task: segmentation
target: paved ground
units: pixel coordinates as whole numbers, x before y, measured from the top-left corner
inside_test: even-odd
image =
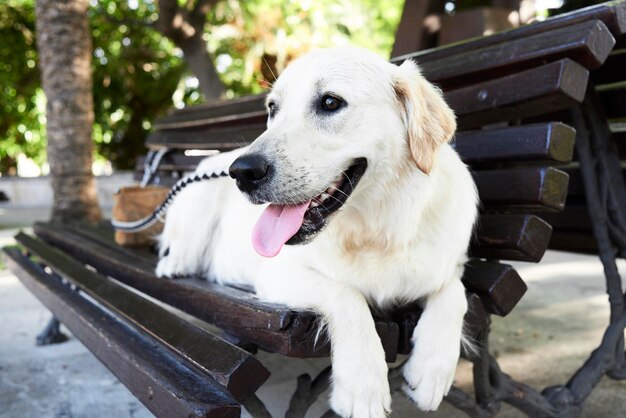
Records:
[[[34,346],[35,335],[47,322],[49,315],[45,308],[23,288],[15,277],[6,270],[0,272],[0,417],[23,418],[151,417],[150,413],[75,339],[57,346],[39,347]],[[508,318],[494,318],[491,350],[496,354],[503,369],[517,379],[538,388],[565,381],[600,341],[608,313],[602,278],[602,267],[594,258],[549,252],[540,265],[518,264],[519,271],[530,287],[527,295]],[[325,360],[287,360],[276,355],[262,354],[261,359],[274,373],[260,394],[276,417],[285,411],[296,377],[303,372],[314,373],[326,365]],[[626,417],[626,382],[616,382],[604,379],[590,399],[583,416],[597,418]],[[462,417],[460,413],[445,405],[435,414],[420,414],[401,396],[395,396],[392,417]],[[457,385],[469,387],[470,376],[468,363],[461,363],[457,375]],[[0,244],[8,243],[14,231],[0,231]],[[325,410],[323,402],[319,401],[310,417],[319,416]],[[507,407],[500,416],[507,418],[521,415]],[[621,263],[622,276],[626,275],[626,263]]]

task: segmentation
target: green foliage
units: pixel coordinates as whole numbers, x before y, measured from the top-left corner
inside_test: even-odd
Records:
[[[173,106],[196,103],[200,100],[197,84],[185,67],[181,51],[152,26],[157,18],[156,0],[91,0],[89,14],[93,38],[93,67],[95,123],[94,129],[97,157],[110,160],[116,168],[131,168],[137,155],[145,151],[143,144],[154,120]],[[353,43],[386,55],[391,51],[395,31],[402,9],[403,0],[343,0],[339,2],[326,2],[309,0],[224,0],[217,3],[208,14],[205,37],[229,97],[262,92],[291,59],[311,49]],[[20,152],[42,164],[45,159],[45,100],[40,86],[34,35],[34,0],[4,0],[0,5],[0,92],[0,173],[10,173]]]
[[[99,1],[89,11],[93,37],[94,54],[93,58],[94,108],[95,115],[94,138],[98,154],[114,163],[115,168],[132,169],[136,155],[145,152],[144,141],[154,119],[163,114],[172,106],[172,97],[185,70],[183,61],[173,45],[150,26],[149,22],[156,18],[156,6],[150,2],[137,2],[134,8],[130,7],[131,2]],[[189,102],[192,91],[187,91],[184,98]]]
[[[34,10],[32,3],[20,1],[10,0],[5,3],[0,3],[0,173],[14,173],[16,160],[21,153],[33,159],[41,165],[45,161],[44,102],[43,95],[39,85],[39,75],[35,39]]]
[[[350,44],[365,47],[386,56],[391,50],[397,25],[402,11],[403,0],[346,0],[339,2],[304,0],[251,0],[243,2],[230,0],[218,3],[208,14],[206,36],[209,49],[216,59],[218,69],[231,97],[246,93],[257,93],[263,90],[292,59],[314,48],[336,46]]]

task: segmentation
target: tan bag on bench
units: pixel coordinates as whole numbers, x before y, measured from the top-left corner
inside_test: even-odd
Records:
[[[120,221],[135,221],[143,218],[151,214],[155,208],[163,202],[167,195],[170,189],[168,187],[151,185],[146,187],[136,186],[122,187],[114,196],[113,214],[113,219]],[[143,231],[133,233],[129,233],[120,231],[115,231],[115,240],[117,244],[125,246],[136,246],[151,245],[155,242],[154,237],[161,232],[164,225],[160,222]]]

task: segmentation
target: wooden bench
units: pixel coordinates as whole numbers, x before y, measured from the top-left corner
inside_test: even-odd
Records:
[[[465,318],[471,333],[480,342],[480,354],[469,359],[474,363],[475,399],[455,387],[445,399],[472,416],[482,417],[496,414],[500,402],[507,402],[530,416],[576,415],[598,379],[607,373],[620,377],[616,352],[623,353],[623,315],[618,306],[603,346],[590,365],[585,365],[568,384],[540,393],[502,373],[488,351],[489,315],[508,315],[527,288],[515,270],[499,260],[539,261],[549,245],[556,245],[548,219],[557,225],[557,233],[567,231],[561,224],[568,216],[566,200],[582,189],[567,185],[585,165],[579,137],[594,109],[589,79],[620,60],[610,55],[626,30],[626,9],[624,1],[587,9],[512,31],[447,47],[414,54],[428,79],[439,84],[458,116],[460,129],[455,141],[455,147],[474,172],[482,203],[479,227],[470,248],[471,260],[463,278],[471,308]],[[251,353],[259,349],[294,357],[328,356],[328,345],[315,344],[317,317],[310,312],[294,310],[257,300],[248,290],[221,286],[196,278],[165,280],[154,277],[155,254],[146,248],[130,249],[116,246],[110,226],[104,225],[34,225],[35,238],[21,233],[16,239],[22,248],[6,248],[7,263],[30,290],[157,416],[238,416],[242,404],[254,416],[271,416],[255,393],[270,374]],[[157,177],[160,184],[170,184],[187,171],[193,170],[201,157],[185,154],[186,150],[228,150],[248,143],[264,130],[263,95],[184,108],[158,121],[146,144],[152,149],[169,148]],[[410,351],[410,335],[421,314],[418,307],[410,306],[374,319],[389,362]],[[328,383],[328,368],[314,380],[300,379],[286,417],[302,417]],[[391,370],[392,388],[398,389],[401,377],[398,369]],[[576,143],[580,162],[570,166]],[[579,127],[578,135],[563,119]]]

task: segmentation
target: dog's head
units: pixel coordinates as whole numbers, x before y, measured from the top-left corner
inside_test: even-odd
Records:
[[[237,181],[237,185],[254,204],[271,203],[256,224],[253,234],[253,244],[260,255],[275,256],[285,244],[306,243],[327,224],[338,209],[367,196],[369,186],[383,185],[401,172],[408,170],[419,170],[427,176],[434,167],[437,148],[452,137],[456,127],[454,115],[443,100],[440,92],[422,77],[416,65],[408,60],[398,67],[368,51],[355,48],[338,48],[313,52],[293,62],[277,80],[267,98],[268,121],[266,130],[230,168],[230,173]]]

